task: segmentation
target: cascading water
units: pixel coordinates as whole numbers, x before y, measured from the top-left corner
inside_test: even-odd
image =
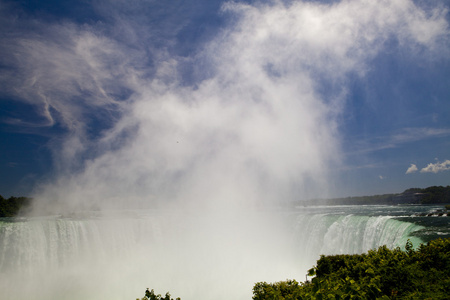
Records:
[[[389,248],[404,247],[409,238],[416,245],[422,242],[419,238],[410,236],[410,233],[420,230],[424,227],[412,223],[399,221],[390,216],[358,216],[352,215],[340,216],[320,214],[318,215],[300,215],[297,219],[297,224],[295,228],[294,238],[296,243],[300,249],[304,249],[304,256],[308,262],[313,262],[318,258],[318,254],[330,255],[337,254],[353,254],[362,253],[386,244]]]
[[[25,222],[2,222],[0,229],[1,240],[0,245],[1,255],[0,266],[1,270],[8,269],[24,268],[24,271],[43,270],[64,267],[81,258],[86,258],[99,261],[115,258],[123,258],[128,256],[145,243],[157,245],[162,243],[153,241],[160,237],[154,223],[160,220],[151,219],[145,220],[122,219],[118,222],[114,220],[83,220],[61,219],[53,219],[32,220]],[[151,242],[143,241],[144,237]]]
[[[312,267],[321,254],[361,253],[385,244],[389,247],[403,246],[409,238],[416,245],[422,240],[409,234],[425,227],[399,220],[389,215],[369,215],[342,214],[346,210],[332,213],[323,210],[311,211],[299,209],[293,212],[256,212],[240,215],[210,215],[157,212],[147,213],[137,212],[125,217],[45,218],[11,222],[0,222],[0,299],[7,299],[105,299],[132,299],[143,295],[145,288],[150,287],[162,292],[167,290],[185,300],[197,298],[208,299],[219,299],[231,296],[235,299],[251,299],[251,288],[256,281],[275,281],[290,278],[303,279],[307,269]]]
[[[114,299],[124,298],[120,293],[115,295],[114,286],[106,287],[111,284],[132,285],[124,280],[131,275],[129,270],[135,268],[137,272],[141,270],[136,264],[135,257],[160,256],[162,235],[159,229],[159,223],[164,222],[159,217],[147,218],[149,219],[133,218],[80,219],[60,218],[33,219],[28,221],[8,222],[0,222],[0,253],[1,299],[26,299],[30,297],[37,299]]]

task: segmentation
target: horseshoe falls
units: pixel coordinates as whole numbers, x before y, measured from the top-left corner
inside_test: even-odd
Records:
[[[250,211],[243,213],[204,214],[192,211],[130,211],[126,213],[95,213],[19,220],[3,219],[0,223],[0,299],[134,299],[142,297],[146,288],[153,288],[158,293],[169,291],[174,296],[184,300],[195,299],[251,299],[252,285],[258,281],[276,281],[294,278],[303,282],[307,269],[312,267],[321,254],[347,254],[360,253],[385,245],[391,248],[404,246],[408,238],[416,246],[425,240],[427,232],[438,229],[427,225],[424,218],[411,216],[424,207],[373,206],[369,207],[344,206],[340,207],[314,207]]]
[[[315,215],[313,216],[305,216],[299,217],[294,236],[297,246],[304,252],[303,256],[308,258],[307,261],[314,262],[317,258],[318,253],[326,255],[341,254],[356,254],[366,252],[371,249],[379,248],[379,246],[386,245],[390,248],[400,247],[405,246],[408,239],[413,240],[417,244],[421,242],[420,239],[411,235],[414,232],[423,229],[422,226],[407,222],[400,221],[388,216],[359,216],[351,215],[334,217],[325,215]]]

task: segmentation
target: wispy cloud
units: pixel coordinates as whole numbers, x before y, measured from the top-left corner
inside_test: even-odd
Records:
[[[395,148],[405,145],[405,144],[424,140],[434,138],[440,138],[450,136],[450,129],[446,128],[432,128],[423,127],[419,128],[404,128],[390,135],[382,136],[375,137],[367,139],[363,139],[357,143],[354,144],[352,148],[353,150],[348,154],[361,153],[366,153]]]
[[[445,137],[450,135],[450,129],[446,128],[405,128],[400,131],[394,134],[390,139],[392,144],[394,145],[406,143],[414,141],[418,141],[430,138],[441,137]]]

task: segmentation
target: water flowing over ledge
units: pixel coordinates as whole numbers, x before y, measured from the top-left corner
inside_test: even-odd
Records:
[[[300,209],[293,211],[263,211],[225,217],[182,214],[171,212],[134,212],[125,216],[110,216],[83,218],[43,218],[12,222],[0,222],[0,273],[3,279],[0,287],[2,299],[24,299],[32,295],[37,299],[54,299],[60,297],[76,299],[122,299],[135,295],[139,296],[148,285],[168,290],[187,299],[193,298],[200,293],[205,297],[217,299],[226,291],[232,290],[236,299],[251,299],[251,286],[257,281],[283,280],[289,277],[303,279],[307,269],[314,265],[320,254],[360,253],[385,245],[391,248],[404,246],[408,238],[417,246],[423,240],[411,234],[424,230],[425,226],[403,221],[397,215],[403,212],[392,213],[392,207],[357,207],[326,208]]]

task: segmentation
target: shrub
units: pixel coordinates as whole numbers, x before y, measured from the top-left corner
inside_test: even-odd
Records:
[[[253,292],[253,300],[317,299],[448,299],[448,291],[450,287],[450,238],[444,240],[440,239],[431,241],[427,245],[423,244],[416,250],[412,249],[412,244],[408,241],[404,252],[399,248],[389,249],[385,246],[369,251],[365,254],[355,255],[341,255],[323,256],[317,261],[317,265],[309,271],[309,275],[316,275],[310,282],[299,283],[294,280],[290,280],[273,283],[261,282],[254,285]]]
[[[168,291],[163,298],[160,294],[156,295],[153,289],[151,291],[148,289],[147,289],[144,297],[140,299],[135,299],[138,300],[173,300],[173,299],[169,293]],[[180,300],[180,298],[176,298],[175,300]]]

